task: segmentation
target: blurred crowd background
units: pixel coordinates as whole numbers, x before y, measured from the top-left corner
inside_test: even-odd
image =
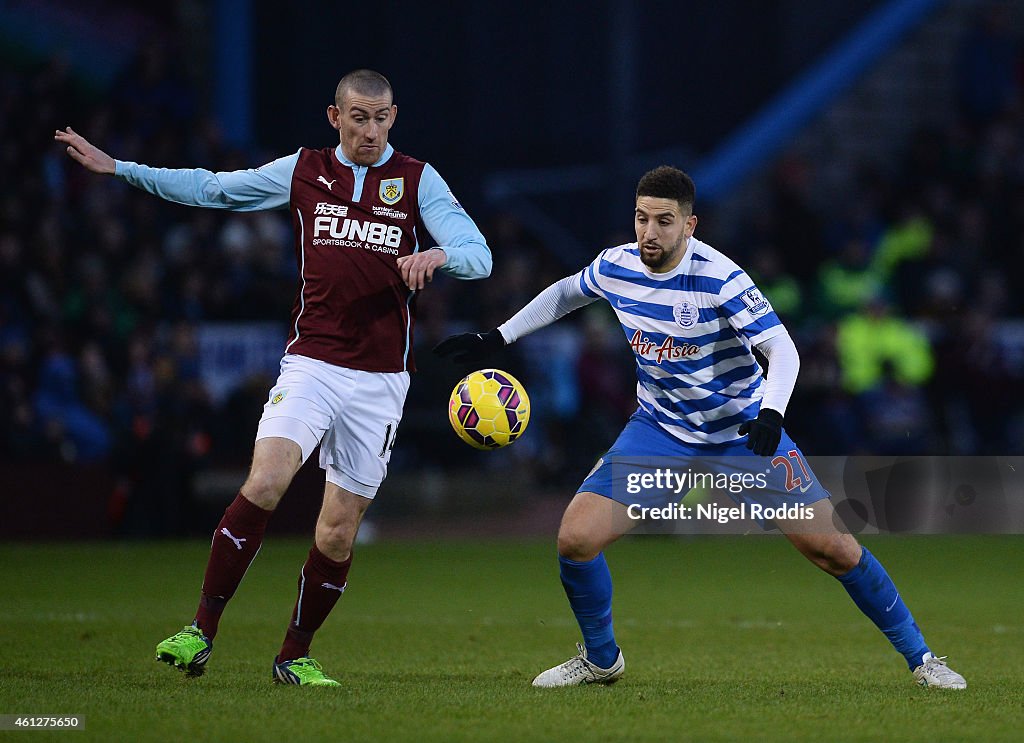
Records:
[[[170,167],[201,166],[215,171],[254,167],[300,146],[331,146],[333,132],[277,150],[260,141],[232,142],[212,112],[211,92],[196,68],[179,15],[153,18],[145,43],[105,84],[87,83],[65,54],[9,54],[0,75],[0,374],[3,389],[1,459],[16,468],[102,471],[109,490],[103,519],[113,533],[176,534],[190,531],[185,505],[209,490],[237,488],[248,461],[255,430],[275,369],[246,373],[214,391],[203,378],[202,333],[224,323],[268,323],[283,339],[298,280],[287,211],[244,215],[175,206],[79,168],[52,139],[55,128],[70,125],[117,158]],[[757,201],[725,213],[697,198],[698,235],[749,270],[794,336],[801,354],[801,375],[786,417],[788,430],[808,455],[1020,455],[1024,438],[1024,244],[1024,51],[1019,27],[1005,22],[1004,6],[981,5],[953,49],[957,108],[898,141],[877,141],[872,158],[828,164],[787,149],[762,170]],[[428,350],[449,333],[495,327],[550,283],[584,265],[567,259],[558,241],[519,212],[481,198],[482,175],[433,157],[429,145],[406,151],[435,163],[485,233],[494,254],[494,274],[484,282],[435,281],[420,297],[416,341],[418,365],[392,463],[391,487],[416,491],[391,499],[411,511],[431,498],[443,500],[458,478],[486,478],[566,499],[636,406],[631,353],[609,308],[595,304],[510,348],[496,363],[524,380],[534,403],[530,432],[511,449],[490,455],[471,451],[448,430],[445,400],[463,370],[435,360]],[[627,201],[610,226],[591,254],[630,238],[632,205]],[[852,186],[823,204],[816,185],[839,165]],[[339,58],[329,78],[361,64],[389,73],[396,60]],[[399,148],[416,118],[440,113],[403,109],[391,139]],[[316,122],[323,101],[317,97],[294,114]],[[487,500],[488,485],[463,485]],[[381,515],[398,515],[382,502]]]

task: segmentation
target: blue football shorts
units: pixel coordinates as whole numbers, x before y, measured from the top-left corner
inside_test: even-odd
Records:
[[[725,493],[736,503],[759,504],[765,508],[807,505],[831,496],[815,477],[801,451],[784,430],[776,453],[771,457],[757,456],[747,449],[744,440],[724,445],[689,445],[673,436],[641,409],[632,416],[612,447],[604,454],[581,484],[576,492],[593,492],[628,506],[635,503],[653,506],[680,501],[687,491],[672,493],[645,492],[639,495],[635,486],[640,473],[669,467],[674,471],[690,470],[708,472],[729,478],[734,484],[751,482],[750,488],[715,488]]]

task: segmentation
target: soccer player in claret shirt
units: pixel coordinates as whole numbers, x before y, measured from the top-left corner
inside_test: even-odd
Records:
[[[491,270],[491,255],[485,239],[434,168],[395,150],[387,140],[397,114],[390,83],[376,71],[357,70],[342,77],[326,115],[341,143],[321,150],[304,149],[253,170],[214,173],[200,169],[159,169],[113,159],[69,128],[55,133],[69,155],[92,172],[110,174],[162,198],[182,204],[239,211],[288,209],[291,213],[300,281],[280,370],[259,422],[250,473],[215,530],[195,621],[157,646],[157,659],[197,676],[205,669],[223,611],[260,548],[266,524],[300,466],[320,443],[320,465],[326,472],[324,499],[308,558],[300,571],[297,598],[285,638],[272,667],[275,682],[305,685],[337,685],[308,654],[312,638],[346,588],[354,541],[363,515],[384,479],[414,364],[412,338],[417,294],[438,270],[460,279],[485,278]],[[440,246],[423,251],[420,241],[428,231]]]
[[[905,659],[919,684],[943,688],[966,688],[965,679],[932,653],[886,570],[853,536],[836,529],[828,494],[809,471],[800,451],[783,429],[783,416],[796,381],[799,363],[796,347],[774,311],[739,265],[693,236],[697,220],[693,213],[695,190],[692,180],[679,169],[663,166],[646,173],[638,183],[634,213],[636,242],[604,250],[587,268],[548,287],[503,325],[488,332],[455,335],[439,343],[434,352],[459,360],[496,350],[601,297],[612,306],[636,357],[638,407],[615,443],[585,479],[564,514],[557,538],[561,581],[583,635],[579,655],[539,674],[532,683],[539,688],[614,682],[626,667],[613,633],[611,576],[602,551],[637,523],[630,518],[626,468],[613,474],[612,459],[647,457],[771,457],[767,485],[751,501],[767,506],[814,504],[810,521],[775,522],[794,546],[815,565],[837,578],[860,609],[873,621]],[[765,378],[751,350],[756,347],[770,362],[770,375]],[[805,477],[799,489],[786,479],[786,465]]]

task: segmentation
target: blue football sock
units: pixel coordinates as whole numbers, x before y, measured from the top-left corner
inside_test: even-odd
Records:
[[[593,560],[586,562],[573,561],[560,555],[559,559],[561,580],[570,604],[581,629],[589,660],[601,668],[610,668],[618,657],[618,650],[613,631],[611,606],[612,600],[612,588],[611,575],[604,557],[601,552]]]
[[[885,634],[896,650],[903,655],[912,670],[921,664],[923,655],[929,651],[921,632],[885,569],[867,549],[862,547],[862,555],[857,566],[847,573],[838,577],[857,606]]]

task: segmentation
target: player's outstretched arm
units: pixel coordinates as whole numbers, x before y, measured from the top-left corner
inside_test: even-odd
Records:
[[[114,175],[115,171],[115,159],[95,146],[68,126],[64,131],[59,130],[55,131],[55,140],[66,145],[66,151],[69,156],[93,173]]]
[[[67,154],[86,168],[95,173],[116,175],[130,185],[169,201],[190,206],[245,211],[286,208],[289,202],[291,180],[299,153],[279,158],[259,168],[216,173],[200,168],[184,168],[180,169],[154,168],[136,163],[116,160],[95,146],[68,126],[64,131],[55,131],[55,140],[65,145]]]
[[[464,333],[450,336],[440,342],[432,349],[435,354],[444,358],[450,358],[459,364],[473,357],[482,359],[504,347],[506,342],[500,331],[496,328],[484,333]]]
[[[572,311],[593,302],[596,298],[585,295],[580,288],[580,273],[565,278],[549,286],[499,328],[493,329],[485,333],[467,333],[450,336],[433,348],[435,354],[461,362],[472,356],[485,356],[526,335],[548,325]]]

